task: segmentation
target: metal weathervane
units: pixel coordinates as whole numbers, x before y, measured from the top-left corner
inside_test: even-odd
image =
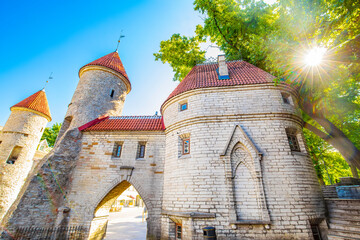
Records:
[[[117,53],[119,45],[122,37],[123,39],[125,36],[126,35],[122,35],[122,31],[121,31],[118,41],[116,51]]]
[[[46,81],[45,85],[43,89],[45,89],[49,81],[50,80],[54,78],[52,76],[53,72],[51,72],[51,75],[50,73],[49,77]]]

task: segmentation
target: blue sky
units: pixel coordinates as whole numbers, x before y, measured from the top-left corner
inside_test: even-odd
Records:
[[[160,41],[168,39],[173,33],[180,33],[186,35],[192,35],[196,25],[202,22],[198,13],[193,10],[192,0],[147,0],[59,1],[4,1],[0,10],[0,30],[1,34],[0,43],[0,94],[1,98],[0,111],[0,126],[4,125],[10,113],[10,107],[37,91],[42,89],[50,73],[53,72],[53,78],[47,86],[46,91],[53,120],[48,126],[56,122],[62,122],[67,109],[78,82],[78,69],[84,65],[115,50],[120,31],[126,36],[122,41],[119,48],[119,54],[132,84],[132,90],[127,97],[122,115],[153,115],[178,83],[172,81],[173,74],[169,65],[155,62],[153,54],[159,50]]]

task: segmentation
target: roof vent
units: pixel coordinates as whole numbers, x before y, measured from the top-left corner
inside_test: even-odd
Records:
[[[218,55],[218,62],[219,66],[218,71],[219,78],[220,80],[225,79],[229,79],[228,66],[227,68],[226,62],[225,55]]]

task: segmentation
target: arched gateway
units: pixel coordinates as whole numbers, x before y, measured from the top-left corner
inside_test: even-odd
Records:
[[[109,211],[116,198],[127,188],[131,185],[133,185],[144,201],[148,210],[148,220],[147,218],[148,230],[147,235],[151,238],[156,238],[160,237],[160,221],[162,190],[163,161],[165,150],[163,143],[165,137],[161,127],[161,118],[157,117],[128,118],[124,117],[111,118],[110,117],[95,125],[86,129],[82,129],[83,133],[82,142],[82,148],[78,162],[74,172],[72,188],[68,198],[71,209],[73,213],[70,222],[71,225],[85,224],[90,226],[90,239],[101,239],[106,230]],[[115,125],[130,124],[135,121],[139,124],[152,124],[158,128],[148,129],[135,133],[113,128],[113,134],[98,130],[105,125]]]
[[[105,189],[106,195],[102,197],[96,206],[94,212],[94,217],[91,223],[89,233],[90,239],[102,239],[107,227],[108,222],[108,218],[111,207],[115,201],[126,189],[132,185],[137,190],[145,204],[146,208],[148,212],[149,220],[154,217],[153,208],[151,202],[151,200],[147,197],[147,193],[143,191],[140,186],[136,187],[136,181],[129,181],[125,180],[124,181],[122,177],[113,182],[118,183],[110,189]],[[151,231],[146,235],[152,235]],[[134,182],[134,184],[129,183]],[[140,191],[137,189],[141,189]]]
[[[17,199],[5,217],[9,234],[13,234],[18,226],[50,228],[78,226],[85,230],[83,239],[101,239],[104,235],[110,207],[115,198],[131,184],[138,190],[148,209],[147,229],[147,239],[203,239],[203,227],[215,227],[218,239],[312,239],[310,219],[324,219],[324,204],[316,175],[301,132],[303,123],[296,105],[297,92],[284,84],[273,85],[274,77],[260,69],[243,61],[226,62],[223,55],[217,62],[196,65],[170,95],[161,108],[162,116],[120,116],[126,96],[131,91],[131,85],[117,52],[113,52],[81,68],[79,72],[80,80],[67,112],[60,136],[53,151],[34,167]],[[297,134],[289,136],[288,128],[294,129]],[[296,141],[296,149],[288,142]],[[283,94],[289,97],[285,102]]]

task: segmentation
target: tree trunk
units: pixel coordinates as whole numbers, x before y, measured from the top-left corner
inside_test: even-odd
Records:
[[[315,127],[307,123],[303,126],[318,136],[331,145],[340,152],[340,153],[348,163],[348,164],[360,169],[360,152],[355,146],[345,135],[340,137],[341,136],[331,136],[321,131]]]
[[[326,132],[322,131],[308,123],[305,123],[304,127],[308,129],[338,150],[340,153],[348,163],[348,164],[360,169],[360,151],[356,147],[343,132],[330,121],[324,117],[324,115],[316,111],[313,104],[304,101],[301,107],[303,111],[315,121],[323,127]]]
[[[353,177],[358,179],[359,177],[357,170],[357,168],[351,165],[350,166]]]

